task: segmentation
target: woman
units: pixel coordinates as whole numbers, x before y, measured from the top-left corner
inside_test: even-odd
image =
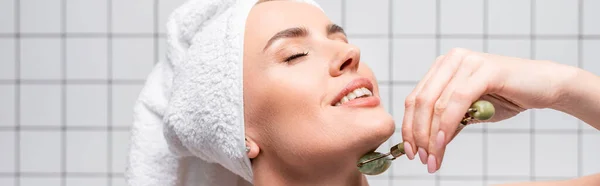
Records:
[[[193,129],[180,130],[175,122],[178,117],[167,114],[157,116],[159,121],[166,117],[165,130],[165,140],[171,150],[148,159],[142,157],[155,152],[143,147],[144,138],[134,136],[128,176],[131,185],[147,185],[157,175],[164,185],[200,185],[245,185],[239,181],[216,184],[216,178],[209,183],[204,181],[227,173],[208,171],[189,172],[196,167],[213,165],[208,163],[190,163],[194,157],[218,164],[255,185],[368,185],[366,177],[357,170],[356,163],[361,156],[374,150],[392,135],[395,127],[393,119],[380,104],[379,91],[374,74],[360,58],[360,50],[349,42],[342,28],[332,23],[318,7],[304,2],[278,1],[259,2],[250,9],[245,22],[243,53],[243,123],[246,152],[244,158],[251,158],[251,179],[225,159],[219,158],[208,160],[202,149],[193,149],[195,145],[182,134]],[[406,110],[402,126],[408,159],[414,159],[417,153],[432,173],[440,168],[446,144],[450,141],[460,120],[471,103],[481,97],[492,101],[497,111],[493,121],[503,120],[531,108],[554,108],[574,115],[600,129],[600,121],[592,117],[600,114],[600,87],[600,78],[583,70],[551,62],[520,59],[473,52],[463,49],[456,49],[438,59],[431,69],[407,99]],[[155,172],[149,176],[135,167],[152,167],[163,161],[169,162],[168,170]],[[582,182],[600,183],[600,176],[595,176],[564,182],[566,186]],[[171,105],[183,102],[177,99],[167,98]],[[193,131],[190,136],[203,135],[205,131]],[[134,130],[140,134],[143,127],[136,128],[134,123]],[[175,175],[164,176],[169,171],[176,171]],[[187,43],[204,41],[195,38]],[[224,145],[218,143],[208,147],[219,147]],[[173,68],[182,70],[185,75],[186,67]],[[199,97],[188,92],[186,96]],[[235,139],[243,136],[231,136]]]

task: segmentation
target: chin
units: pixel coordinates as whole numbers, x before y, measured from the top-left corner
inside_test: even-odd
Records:
[[[384,113],[376,114],[362,120],[360,121],[364,121],[359,124],[363,130],[361,131],[359,139],[357,143],[363,145],[361,148],[364,148],[364,152],[374,150],[389,139],[393,135],[395,131],[395,123],[392,116],[389,113],[385,112]]]

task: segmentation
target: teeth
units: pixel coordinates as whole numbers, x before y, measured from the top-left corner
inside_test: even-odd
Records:
[[[349,93],[340,100],[340,102],[336,103],[335,106],[339,106],[344,103],[357,98],[364,97],[368,97],[373,95],[371,91],[364,87],[356,89],[355,90]]]

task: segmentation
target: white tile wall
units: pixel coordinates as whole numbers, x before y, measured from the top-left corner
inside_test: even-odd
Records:
[[[88,173],[103,173],[107,172],[107,154],[106,152],[108,148],[106,131],[68,131],[66,135],[67,142],[66,149],[66,169],[67,172]]]
[[[61,58],[62,50],[60,40],[56,38],[21,38],[20,57],[20,71],[22,79],[60,79],[62,71],[61,66]]]
[[[0,0],[0,149],[4,149],[0,155],[0,186],[59,186],[94,185],[126,186],[123,176],[129,145],[129,127],[133,119],[133,106],[145,79],[155,62],[166,59],[165,25],[171,12],[186,0],[125,1],[89,0]],[[597,20],[600,2],[592,0],[459,0],[450,2],[431,0],[412,1],[406,0],[317,0],[333,22],[342,25],[350,36],[350,41],[362,49],[362,62],[372,68],[379,81],[383,105],[395,118],[397,131],[379,150],[386,149],[402,140],[401,131],[405,98],[431,66],[436,56],[447,52],[454,47],[524,58],[547,59],[583,68],[600,75],[600,55],[596,51],[600,46],[600,24]],[[523,113],[511,119],[496,123],[471,126],[463,131],[448,147],[442,168],[438,174],[428,174],[426,165],[422,165],[418,159],[411,161],[404,157],[395,160],[389,171],[381,175],[368,177],[372,186],[404,185],[443,186],[485,185],[564,178],[599,173],[599,132],[573,117],[556,111],[540,109]],[[583,35],[581,43],[576,39],[580,31]],[[15,177],[15,170],[22,174]]]
[[[491,34],[524,35],[530,34],[531,30],[531,1],[515,0],[488,0],[488,13],[487,11],[488,19],[488,33]]]
[[[64,10],[61,5],[61,0],[19,0],[20,10],[20,31],[24,33],[57,33],[61,32],[62,28],[61,28],[64,23],[61,19],[61,15]]]
[[[483,1],[479,0],[456,0],[454,1],[440,1],[441,5],[441,18],[440,23],[441,34],[483,34],[483,16],[484,10]]]
[[[14,85],[0,85],[0,104],[0,117],[0,127],[5,126],[14,126],[15,124],[15,101],[16,103],[15,89]]]
[[[389,1],[385,0],[372,0],[368,1],[360,0],[345,0],[345,6],[346,10],[344,15],[346,20],[345,27],[348,34],[388,34],[389,28],[388,21],[389,23],[389,8],[387,8],[389,5]]]
[[[534,18],[535,16],[535,34],[544,35],[574,35],[578,34],[578,1],[568,0],[534,0],[535,4],[534,10],[535,12]]]
[[[20,124],[24,126],[60,126],[61,122],[62,112],[61,108],[64,103],[61,97],[61,93],[60,86],[56,85],[21,85],[20,104]]]
[[[67,85],[66,102],[66,126],[93,126],[100,127],[107,126],[108,122],[107,93],[107,85]]]
[[[15,51],[15,40],[11,38],[0,38],[0,79],[15,79],[15,56],[16,58]]]
[[[0,28],[0,33],[14,33],[15,31],[15,13],[14,9],[15,5],[15,1],[11,1],[5,0],[4,1],[0,1],[0,25],[2,25]]]
[[[103,38],[69,38],[66,42],[66,75],[68,79],[107,79],[107,64],[108,60],[107,53],[107,39]]]
[[[418,1],[406,0],[392,0],[393,12],[392,10],[393,28],[394,34],[436,34],[436,0],[422,0]]]
[[[106,33],[107,29],[108,17],[108,1],[88,0],[66,0],[66,31],[70,33]]]

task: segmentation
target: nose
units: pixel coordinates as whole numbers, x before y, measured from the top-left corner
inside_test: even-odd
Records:
[[[346,47],[338,53],[336,59],[330,64],[330,68],[329,70],[330,74],[332,77],[336,77],[348,72],[356,72],[358,68],[360,60],[360,49],[357,47],[351,45],[347,45],[347,47]]]

